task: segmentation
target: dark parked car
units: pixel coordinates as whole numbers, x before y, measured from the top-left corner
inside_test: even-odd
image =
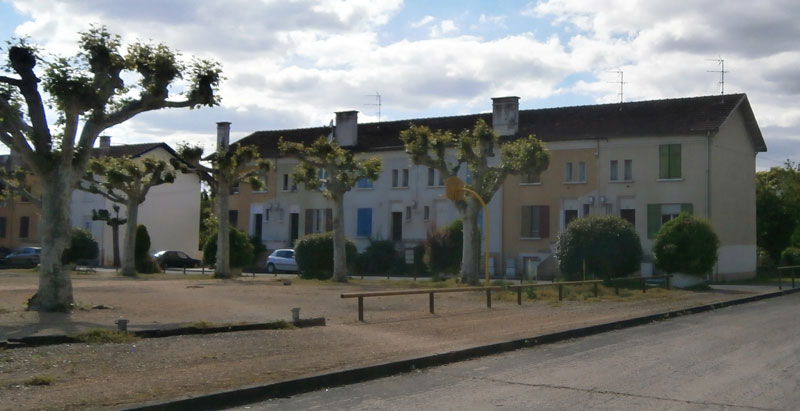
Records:
[[[17,267],[32,268],[36,266],[40,263],[40,259],[41,247],[24,247],[8,255],[2,259],[2,266],[14,268]]]
[[[154,253],[153,257],[162,269],[171,268],[195,268],[200,266],[200,260],[192,258],[182,251],[165,250]]]

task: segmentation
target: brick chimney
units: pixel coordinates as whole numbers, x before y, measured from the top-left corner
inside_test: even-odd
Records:
[[[110,144],[111,137],[106,135],[104,136],[99,136],[99,148],[108,148],[111,146],[111,142]]]
[[[335,131],[334,135],[338,145],[343,147],[354,146],[358,143],[357,128],[357,119],[358,111],[345,111],[343,112],[335,112],[336,116]]]
[[[227,152],[229,147],[230,129],[231,122],[217,122],[217,152]]]
[[[493,105],[492,126],[497,133],[502,136],[514,135],[518,132],[519,120],[519,97],[513,96],[503,97],[492,98]]]

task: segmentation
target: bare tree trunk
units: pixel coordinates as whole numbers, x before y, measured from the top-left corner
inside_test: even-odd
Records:
[[[138,202],[134,199],[129,198],[126,205],[127,209],[127,221],[126,234],[124,242],[123,265],[122,264],[121,274],[125,276],[134,276],[137,274],[136,267],[135,253],[136,235],[138,223]]]
[[[70,272],[62,263],[63,252],[70,244],[70,202],[73,185],[72,171],[54,169],[49,173],[40,175],[42,190],[42,200],[40,234],[42,248],[38,291],[30,300],[29,309],[44,312],[67,312],[71,310],[74,303]]]
[[[346,255],[346,238],[344,232],[344,213],[343,196],[335,196],[333,199],[333,248],[334,265],[333,280],[340,282],[348,282],[348,277]]]
[[[229,205],[230,183],[227,178],[221,177],[218,182],[218,188],[216,197],[218,214],[218,223],[217,246],[216,261],[214,278],[231,278],[230,261],[230,228]]]
[[[112,225],[113,249],[113,265],[116,269],[120,267],[120,258],[119,235],[119,221],[115,221]]]
[[[468,200],[468,206],[464,209],[459,209],[459,213],[462,219],[463,229],[462,263],[461,271],[462,281],[474,285],[479,284],[479,279],[481,255],[481,249],[480,245],[481,235],[478,223],[478,208],[474,201]]]

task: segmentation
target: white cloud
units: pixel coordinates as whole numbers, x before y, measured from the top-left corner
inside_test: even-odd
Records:
[[[430,31],[430,36],[435,38],[457,33],[458,32],[458,28],[453,20],[443,20],[438,24],[432,27]]]
[[[423,17],[423,18],[416,22],[414,22],[410,24],[412,28],[417,28],[429,25],[435,21],[434,17],[430,15],[427,15]]]

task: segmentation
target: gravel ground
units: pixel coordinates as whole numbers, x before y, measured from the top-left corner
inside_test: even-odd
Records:
[[[612,297],[582,301],[528,301],[519,307],[512,295],[499,296],[487,310],[483,293],[445,293],[436,297],[436,315],[428,314],[428,295],[400,296],[365,299],[365,323],[357,322],[356,299],[341,300],[340,293],[385,289],[391,286],[385,283],[334,284],[297,281],[287,286],[269,276],[225,281],[191,278],[174,275],[137,279],[118,278],[111,273],[75,276],[73,280],[75,298],[81,308],[70,314],[41,314],[22,311],[22,303],[36,290],[37,278],[35,273],[0,272],[0,340],[28,335],[70,334],[83,329],[99,327],[112,328],[117,318],[130,319],[130,329],[168,328],[200,321],[216,323],[261,322],[291,319],[290,309],[300,306],[302,318],[325,317],[328,326],[289,330],[254,331],[141,340],[126,344],[75,344],[0,350],[0,409],[107,409],[147,401],[161,400],[271,382],[519,338],[732,299],[756,292],[730,291],[697,293],[655,290],[620,301]],[[52,379],[50,385],[31,385],[34,376]],[[91,309],[100,304],[110,309]]]

